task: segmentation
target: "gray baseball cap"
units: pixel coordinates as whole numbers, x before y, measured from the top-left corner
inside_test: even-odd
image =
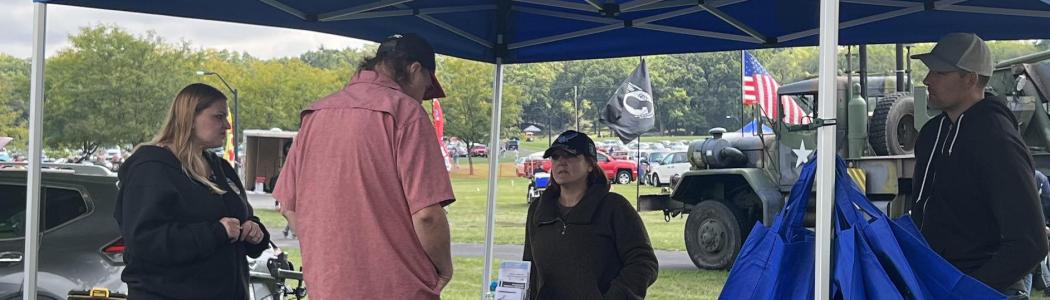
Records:
[[[981,38],[971,33],[950,33],[941,38],[931,52],[922,54],[912,55],[911,59],[919,59],[932,71],[944,72],[959,71],[969,71],[985,76],[991,76],[993,69],[993,63],[989,47]]]

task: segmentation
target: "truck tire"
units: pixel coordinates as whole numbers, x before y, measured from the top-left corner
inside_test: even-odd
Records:
[[[630,183],[631,179],[631,175],[630,171],[626,170],[621,170],[617,172],[615,179],[616,183],[621,184],[626,184]]]
[[[725,203],[715,200],[708,200],[699,203],[691,209],[685,228],[685,244],[691,260],[698,268],[717,270],[729,268],[733,263],[743,241],[740,224],[736,215]]]
[[[909,93],[895,93],[879,101],[870,120],[868,131],[869,142],[876,154],[880,156],[891,155],[903,155],[913,153],[915,144],[918,134],[914,122],[914,97]]]
[[[650,182],[652,186],[657,187],[659,187],[661,184],[659,177],[659,175],[655,173],[652,173],[651,176]]]

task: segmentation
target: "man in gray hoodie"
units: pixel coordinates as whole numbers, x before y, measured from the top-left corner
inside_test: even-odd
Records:
[[[993,70],[991,53],[986,43],[974,34],[953,33],[944,36],[930,52],[913,56],[928,66],[930,71],[923,81],[929,91],[929,106],[944,112],[928,121],[922,129],[915,147],[917,162],[914,176],[912,217],[933,249],[963,272],[1002,292],[1012,299],[1027,299],[1023,279],[1047,253],[1047,237],[1044,231],[1043,218],[1035,184],[1032,157],[1019,134],[1015,117],[1005,105],[1005,99],[983,94]]]

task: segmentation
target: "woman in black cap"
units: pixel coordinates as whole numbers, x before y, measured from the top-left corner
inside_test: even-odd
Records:
[[[524,260],[533,262],[529,286],[529,299],[644,299],[647,288],[657,279],[658,263],[642,220],[630,203],[621,195],[610,192],[607,178],[597,162],[595,144],[586,134],[570,130],[562,133],[543,156],[552,160],[552,184],[542,195],[540,200],[530,204],[526,225]]]

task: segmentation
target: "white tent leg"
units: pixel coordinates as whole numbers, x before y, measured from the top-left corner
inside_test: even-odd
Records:
[[[29,120],[29,127],[27,185],[26,209],[25,218],[26,224],[25,235],[25,249],[23,255],[24,261],[23,300],[35,300],[37,296],[37,274],[40,237],[40,217],[41,155],[43,146],[42,139],[42,123],[44,99],[44,74],[46,23],[46,3],[34,3],[33,45],[31,77],[31,96]]]
[[[815,270],[815,299],[820,300],[830,299],[831,268],[832,212],[834,197],[835,163],[834,159],[836,146],[835,133],[836,127],[833,122],[830,126],[818,127],[817,156],[817,192]],[[836,90],[839,5],[838,0],[822,0],[820,8],[819,65],[819,95],[836,95]],[[818,117],[825,120],[836,120],[836,101],[825,99],[821,99],[818,104]]]
[[[489,283],[491,279],[491,270],[493,263],[493,250],[494,238],[496,194],[498,185],[499,157],[500,128],[502,99],[503,73],[503,67],[502,58],[497,58],[495,67],[492,110],[491,121],[490,142],[488,146],[490,150],[489,159],[487,205],[485,236],[484,263],[483,271],[481,299],[486,299],[485,297],[489,292]],[[496,151],[494,156],[492,150]]]

